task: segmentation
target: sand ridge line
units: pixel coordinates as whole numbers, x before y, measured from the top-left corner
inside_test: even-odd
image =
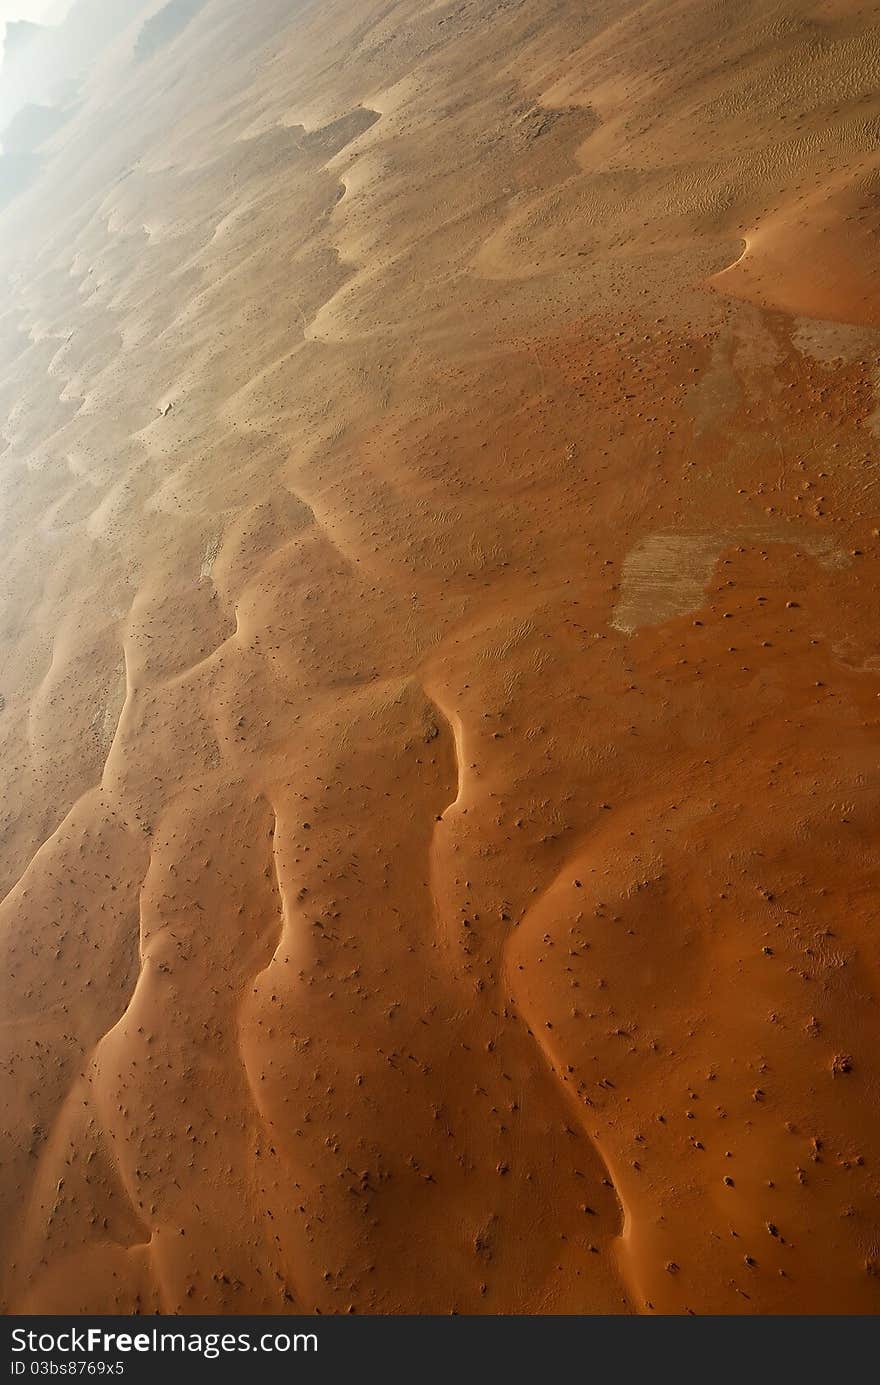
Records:
[[[553,1048],[544,1028],[525,1002],[514,970],[511,953],[520,943],[520,930],[528,927],[530,915],[539,909],[547,894],[556,887],[564,875],[568,878],[582,858],[579,853],[564,865],[555,879],[510,932],[502,946],[501,959],[501,979],[530,1038],[541,1055],[560,1092],[567,1107],[572,1110],[583,1137],[598,1157],[608,1176],[620,1211],[621,1224],[616,1239],[619,1246],[627,1247],[632,1239],[633,1209],[622,1188],[622,1181],[615,1173],[614,1165],[597,1134],[588,1128],[583,1099],[579,1097]],[[644,1296],[639,1292],[637,1279],[633,1275],[633,1268],[628,1258],[624,1258],[616,1254],[617,1270],[633,1305],[640,1303]]]
[[[0,866],[13,882],[35,857],[2,922],[21,1012],[6,1084],[2,1209],[13,1208],[79,1051],[100,1044],[100,1094],[114,1110],[117,1152],[152,1230],[150,1250],[112,1252],[104,1235],[134,1235],[113,1177],[89,1164],[90,1134],[77,1124],[40,1175],[64,1186],[57,1212],[18,1256],[31,1311],[202,1311],[441,1312],[784,1311],[875,1305],[871,1003],[875,677],[850,674],[836,649],[870,671],[877,624],[870,453],[860,430],[873,380],[852,353],[829,366],[792,348],[786,318],[704,289],[750,227],[797,206],[797,184],[830,196],[801,210],[870,269],[872,210],[831,200],[827,170],[853,171],[873,133],[856,119],[875,105],[863,46],[839,43],[867,17],[731,9],[722,34],[709,0],[630,13],[480,0],[448,11],[399,0],[389,10],[335,0],[292,14],[287,0],[212,0],[212,16],[138,69],[107,67],[43,181],[3,213],[3,252],[22,269],[13,293],[31,325],[76,335],[28,345],[0,322],[0,419],[5,418],[2,597],[5,801],[0,813]],[[742,552],[728,550],[702,624],[646,621],[632,640],[608,629],[634,552],[647,536],[750,534]],[[127,697],[110,751],[74,744],[116,666],[122,591]],[[754,551],[754,520],[773,508],[783,533],[811,526],[851,562],[817,568],[804,541]],[[503,241],[508,272],[488,281],[473,272],[474,256],[518,207],[532,209]],[[384,118],[328,159],[336,116],[361,104]],[[105,786],[41,855],[52,826],[101,759]],[[655,618],[670,563],[658,560],[632,600]],[[603,122],[571,157],[565,146],[590,105]],[[583,1082],[594,1104],[574,1119],[558,1087]],[[303,336],[330,303],[329,340]],[[84,406],[60,405],[50,365]],[[821,324],[810,332],[820,358],[832,348]],[[296,114],[313,135],[276,129]]]

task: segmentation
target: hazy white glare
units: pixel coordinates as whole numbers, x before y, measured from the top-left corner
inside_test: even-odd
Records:
[[[5,24],[10,21],[24,20],[41,23],[58,23],[63,19],[70,7],[72,0],[0,0],[0,21],[5,31]],[[3,35],[0,35],[0,57],[2,57]]]

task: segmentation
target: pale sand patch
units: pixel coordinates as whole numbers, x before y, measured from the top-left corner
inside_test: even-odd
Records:
[[[623,563],[620,594],[610,624],[622,633],[631,634],[642,627],[662,624],[697,609],[702,603],[706,586],[721,554],[734,544],[744,542],[797,543],[826,567],[844,566],[849,560],[832,540],[820,537],[740,531],[681,534],[657,533],[642,539],[627,555]]]
[[[200,577],[205,578],[210,577],[222,543],[222,537],[219,533],[211,537],[206,545],[203,559],[200,570]]]
[[[829,365],[841,362],[850,363],[871,356],[877,352],[880,335],[876,330],[856,324],[820,320],[804,317],[795,318],[791,341],[802,354],[820,363]]]
[[[120,661],[109,682],[106,701],[97,707],[92,726],[97,736],[102,753],[106,756],[109,752],[116,734],[126,697],[126,679],[124,662]]]
[[[655,534],[644,539],[627,555],[623,565],[621,591],[611,622],[612,626],[623,633],[631,634],[643,626],[663,623],[696,608],[701,602],[704,590],[723,545],[720,535],[709,534]]]

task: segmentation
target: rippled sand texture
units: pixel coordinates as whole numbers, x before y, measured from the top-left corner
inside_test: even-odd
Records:
[[[878,4],[686,0],[390,0],[210,0],[171,44],[142,62],[114,46],[36,184],[3,213],[0,339],[0,637],[3,1304],[12,1311],[873,1313],[880,1307],[878,846],[880,686],[877,261]]]

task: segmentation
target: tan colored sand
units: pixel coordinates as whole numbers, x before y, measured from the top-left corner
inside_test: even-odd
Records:
[[[0,746],[0,928],[4,1050],[0,1217],[4,1307],[19,1312],[876,1312],[879,1306],[877,885],[880,545],[877,535],[874,149],[879,115],[877,5],[838,4],[576,3],[212,0],[175,42],[134,68],[122,41],[104,58],[81,110],[54,139],[46,172],[0,220],[5,294],[0,322]]]

